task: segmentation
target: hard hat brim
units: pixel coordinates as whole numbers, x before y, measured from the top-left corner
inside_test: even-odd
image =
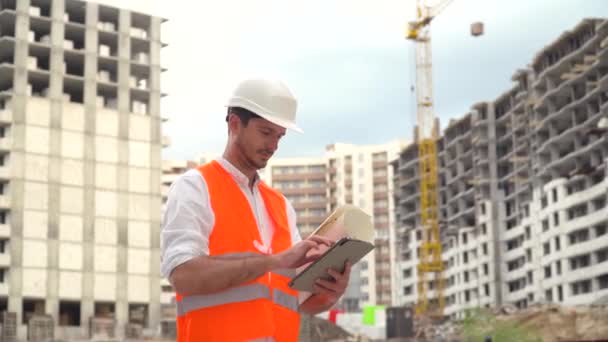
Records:
[[[236,97],[232,97],[224,107],[240,107],[250,111],[261,117],[266,120],[272,123],[287,129],[292,130],[299,133],[303,133],[303,130],[299,127],[292,121],[286,120],[280,118],[275,115],[270,114],[266,109],[259,106],[252,102],[242,98]]]

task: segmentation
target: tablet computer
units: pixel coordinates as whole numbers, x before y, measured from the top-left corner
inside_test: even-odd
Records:
[[[295,290],[313,292],[313,285],[318,278],[329,280],[333,279],[326,271],[330,268],[343,273],[346,261],[350,261],[353,265],[374,249],[374,245],[368,242],[361,240],[349,238],[343,238],[338,241],[322,255],[298,274],[289,282],[289,286]]]

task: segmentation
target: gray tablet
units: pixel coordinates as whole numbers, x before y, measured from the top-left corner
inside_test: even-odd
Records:
[[[371,243],[360,240],[347,238],[343,238],[338,241],[320,257],[312,263],[290,281],[289,286],[295,290],[313,292],[313,284],[319,278],[330,280],[332,277],[327,273],[327,269],[331,268],[340,272],[344,272],[344,266],[347,260],[354,264],[375,248]]]

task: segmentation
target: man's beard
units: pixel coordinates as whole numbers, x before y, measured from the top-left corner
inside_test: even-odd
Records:
[[[242,152],[246,162],[250,165],[256,168],[257,170],[265,168],[270,157],[265,161],[261,161],[257,160],[253,157],[250,156],[249,151],[246,145],[241,139],[237,139],[236,143],[238,145]],[[261,155],[264,151],[264,149],[258,149],[253,152],[254,156]]]

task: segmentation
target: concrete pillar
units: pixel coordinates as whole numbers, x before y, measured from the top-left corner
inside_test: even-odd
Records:
[[[162,149],[161,145],[162,135],[162,131],[160,113],[160,75],[161,71],[160,62],[160,31],[161,19],[157,18],[152,18],[149,30],[150,46],[150,77],[149,81],[150,95],[150,100],[148,106],[149,115],[151,120],[150,129],[150,192],[151,208],[150,212],[153,214],[158,212],[158,216],[152,218],[151,222],[150,251],[151,249],[150,268],[150,293],[149,314],[149,327],[155,328],[160,326],[160,297],[161,293],[160,288],[160,228],[161,224],[160,210],[158,209],[162,203],[162,198],[160,187],[162,155]]]
[[[24,177],[25,173],[24,162],[24,155],[23,150],[25,143],[25,115],[27,108],[27,68],[29,21],[28,10],[30,6],[30,0],[17,1],[17,14],[15,24],[15,49],[14,58],[15,72],[13,80],[13,96],[12,100],[13,112],[13,123],[12,127],[13,151],[11,157],[12,180],[10,185],[11,191],[11,211],[10,218],[11,232],[10,247],[11,259],[8,310],[17,314],[17,325],[22,324],[22,244],[24,195]]]
[[[489,148],[488,156],[490,168],[490,198],[493,199],[489,208],[491,220],[490,223],[492,233],[493,251],[492,259],[494,272],[493,286],[496,300],[495,304],[498,306],[502,305],[503,301],[502,261],[501,236],[501,222],[499,208],[499,194],[497,180],[498,178],[496,166],[497,157],[496,150],[496,136],[495,109],[492,103],[488,103],[488,141],[492,144]]]
[[[94,316],[94,250],[95,184],[95,135],[97,86],[96,81],[98,40],[97,27],[99,7],[96,3],[86,2],[86,9],[85,53],[84,86],[83,98],[85,109],[84,173],[83,224],[83,267],[81,313],[81,326],[85,327],[84,331],[88,332],[90,319]]]
[[[117,277],[118,281],[116,307],[117,337],[122,338],[125,332],[125,325],[128,321],[128,276],[127,272],[128,258],[128,239],[129,183],[129,146],[130,90],[129,81],[130,77],[131,45],[129,29],[131,25],[131,12],[121,9],[119,13],[119,19],[118,32],[119,36],[118,47],[118,100],[119,122],[118,163],[118,222]]]
[[[59,280],[59,252],[58,239],[60,204],[61,156],[61,121],[63,104],[62,100],[63,88],[63,63],[64,59],[63,54],[64,26],[62,21],[65,10],[65,0],[56,0],[51,7],[51,43],[49,91],[50,109],[50,139],[48,208],[47,273],[47,296],[45,306],[46,313],[52,316],[57,324],[59,313],[59,300],[58,296]]]
[[[160,51],[162,46],[160,34],[161,28],[161,23],[162,19],[158,18],[151,18],[150,33],[150,78],[149,82],[150,86],[150,90],[149,113],[151,117],[156,118],[160,117],[160,99],[161,91],[160,82],[161,70]]]

